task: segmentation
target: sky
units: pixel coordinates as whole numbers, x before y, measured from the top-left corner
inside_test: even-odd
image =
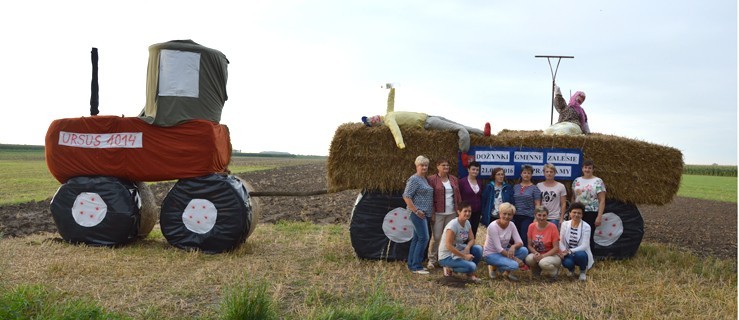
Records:
[[[364,1],[328,0],[302,1],[130,1],[110,5],[97,1],[27,1],[7,2],[0,14],[0,28],[3,32],[1,92],[4,98],[4,116],[0,118],[0,143],[42,145],[49,125],[55,119],[89,116],[91,68],[90,51],[93,46],[99,50],[100,115],[137,116],[144,106],[149,45],[186,38],[224,53],[229,60],[228,99],[223,110],[221,123],[229,126],[233,148],[246,152],[279,151],[305,155],[327,155],[336,128],[346,122],[359,122],[362,115],[385,114],[387,91],[380,86],[389,82],[397,84],[396,111],[413,111],[442,116],[479,129],[490,121],[494,134],[502,129],[539,130],[550,126],[552,76],[547,61],[534,55],[568,55],[576,58],[561,60],[556,79],[564,95],[580,90],[588,94],[584,105],[591,130],[681,149],[686,164],[737,165],[737,3],[733,0],[685,1],[556,1],[432,1]]]

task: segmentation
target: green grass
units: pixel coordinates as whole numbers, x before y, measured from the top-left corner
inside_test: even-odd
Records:
[[[5,319],[9,320],[14,319],[71,319],[130,319],[129,317],[118,313],[107,312],[95,303],[88,300],[66,297],[59,292],[51,291],[40,285],[20,285],[10,290],[4,291],[0,296],[0,319]]]
[[[683,175],[680,187],[678,191],[678,196],[711,200],[737,203],[737,177],[706,176],[694,175]]]
[[[243,280],[239,284],[229,287],[221,304],[221,319],[228,320],[251,319],[262,319],[266,320],[273,319],[278,319],[273,300],[267,293],[267,281],[260,281],[252,283],[247,280]]]
[[[264,170],[268,170],[273,169],[276,167],[274,166],[250,166],[246,165],[248,166],[230,166],[229,169],[233,174],[250,172]]]
[[[14,160],[5,158],[0,158],[0,192],[0,204],[18,203],[44,200],[52,196],[56,191],[60,185],[49,172],[43,159],[28,159],[22,160],[18,159]],[[3,152],[2,156],[9,156]]]

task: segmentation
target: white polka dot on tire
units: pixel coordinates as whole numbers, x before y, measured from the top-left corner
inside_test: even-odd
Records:
[[[76,223],[84,227],[94,227],[104,220],[107,212],[107,205],[97,193],[85,192],[79,194],[76,198],[71,212]]]
[[[595,229],[595,233],[593,239],[595,243],[604,247],[607,247],[615,243],[620,237],[623,233],[624,229],[623,222],[619,216],[612,212],[608,212],[603,214],[600,226]]]
[[[187,229],[195,233],[204,234],[210,231],[215,226],[217,215],[217,210],[213,203],[205,199],[192,199],[183,212],[182,216],[182,220]]]
[[[382,229],[386,236],[391,240],[398,243],[404,243],[412,239],[414,228],[409,216],[409,211],[403,208],[398,207],[387,213],[383,221]]]

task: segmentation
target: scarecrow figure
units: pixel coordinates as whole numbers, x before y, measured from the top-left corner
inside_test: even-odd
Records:
[[[395,89],[392,84],[388,84],[384,87],[390,89],[387,106],[387,112],[385,116],[377,115],[369,117],[363,116],[362,121],[366,126],[373,127],[384,125],[388,126],[392,133],[398,148],[404,149],[405,145],[402,135],[401,128],[422,128],[430,130],[449,131],[453,131],[457,132],[459,139],[459,149],[465,156],[470,146],[470,133],[474,134],[483,135],[483,131],[479,129],[466,126],[439,116],[433,116],[423,113],[418,112],[394,111],[394,103]]]
[[[581,106],[584,102],[586,97],[585,93],[581,91],[577,91],[574,95],[571,96],[569,103],[566,103],[563,97],[559,86],[555,86],[554,105],[559,114],[558,122],[544,130],[544,134],[551,135],[571,135],[590,134],[588,119],[585,111]]]

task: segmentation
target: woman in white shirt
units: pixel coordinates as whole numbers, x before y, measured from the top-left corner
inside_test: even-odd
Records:
[[[582,282],[586,280],[586,271],[592,267],[594,263],[593,256],[590,247],[590,241],[591,227],[582,219],[584,211],[584,204],[576,202],[571,204],[569,214],[571,219],[562,223],[560,234],[560,244],[559,242],[560,251],[559,255],[562,260],[562,266],[566,268],[569,276],[574,276],[575,266],[579,267],[579,278]]]
[[[450,168],[449,161],[443,158],[436,160],[437,173],[427,178],[429,184],[433,189],[433,213],[431,216],[431,237],[428,250],[428,269],[433,269],[438,262],[438,251],[443,230],[450,221],[456,218],[456,204],[461,201],[458,178],[450,173]]]
[[[548,163],[543,166],[544,175],[546,180],[537,184],[537,188],[541,191],[541,205],[547,208],[549,213],[547,220],[555,225],[559,229],[561,224],[564,220],[564,213],[566,209],[567,191],[565,186],[561,183],[555,180],[557,169],[553,164]]]
[[[585,206],[583,220],[588,223],[591,227],[596,228],[601,225],[601,220],[605,209],[606,187],[602,180],[594,175],[595,166],[593,160],[584,160],[582,168],[582,176],[575,179],[572,184],[573,193],[572,196],[572,202],[580,202]]]

